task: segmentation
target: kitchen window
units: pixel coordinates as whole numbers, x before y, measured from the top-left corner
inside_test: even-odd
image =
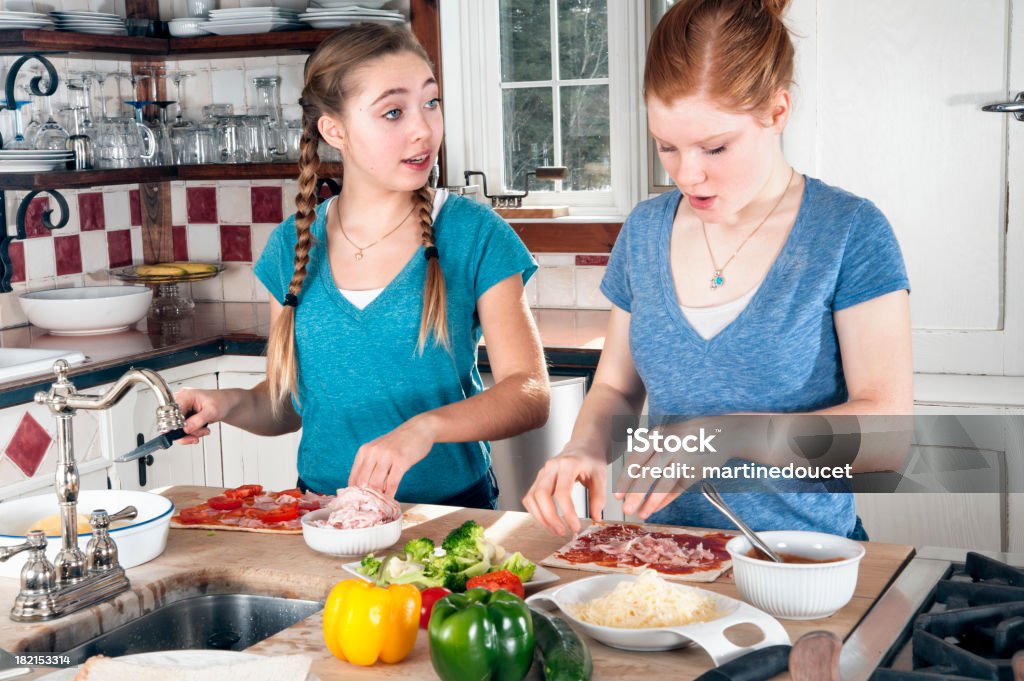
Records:
[[[526,173],[539,166],[565,165],[571,173],[565,182],[531,180],[530,193],[523,205],[569,205],[573,215],[622,216],[647,192],[644,112],[639,96],[646,28],[644,4],[619,0],[456,0],[442,4],[441,18],[447,148],[447,185],[463,185],[463,171],[480,170],[486,173],[489,194],[518,193],[524,190]]]

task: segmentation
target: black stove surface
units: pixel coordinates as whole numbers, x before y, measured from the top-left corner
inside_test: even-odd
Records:
[[[963,564],[954,565],[944,579],[938,582],[931,596],[914,621],[912,629],[890,652],[889,659],[872,677],[872,681],[1015,681],[1012,659],[1015,653],[1024,650],[1024,570],[972,552]],[[913,671],[905,670],[908,656]],[[909,637],[911,643],[908,654],[905,644]]]

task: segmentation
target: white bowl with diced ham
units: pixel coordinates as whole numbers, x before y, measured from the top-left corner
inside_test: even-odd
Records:
[[[325,508],[308,513],[301,518],[303,537],[309,547],[323,553],[342,556],[360,556],[392,546],[399,541],[402,530],[402,511],[398,503],[373,489],[350,487],[339,490],[336,498]]]

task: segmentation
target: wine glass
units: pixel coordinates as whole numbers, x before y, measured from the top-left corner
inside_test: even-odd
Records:
[[[39,128],[35,136],[34,142],[36,149],[51,150],[65,150],[69,136],[68,131],[53,118],[52,96],[44,98],[46,109],[47,119]],[[47,80],[42,87],[45,91],[51,87]]]
[[[174,71],[169,74],[171,80],[177,88],[177,107],[175,119],[170,128],[170,132],[174,162],[179,163],[185,163],[185,146],[190,136],[194,134],[195,124],[183,117],[184,103],[182,87],[184,80],[195,75],[191,72]]]
[[[24,133],[21,109],[31,102],[23,100],[15,100],[12,106],[6,107],[11,110],[13,114],[15,126],[15,137],[4,145],[6,149],[31,149],[32,147],[27,140]]]

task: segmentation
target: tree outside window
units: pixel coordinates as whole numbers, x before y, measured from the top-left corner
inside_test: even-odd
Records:
[[[570,169],[569,179],[560,183],[531,181],[531,190],[608,191],[611,186],[611,147],[610,143],[607,0],[499,0],[500,71],[504,132],[504,181],[506,190],[515,191],[524,189],[526,172],[538,166],[563,165]]]

